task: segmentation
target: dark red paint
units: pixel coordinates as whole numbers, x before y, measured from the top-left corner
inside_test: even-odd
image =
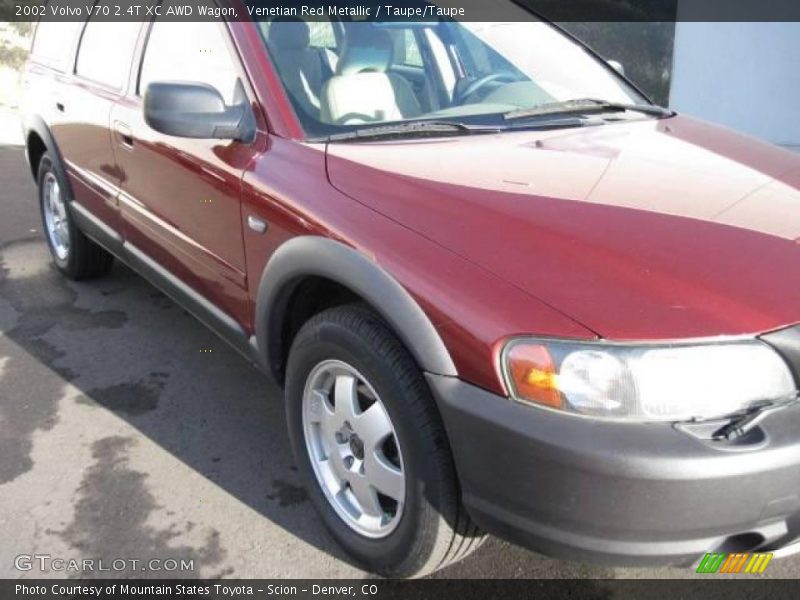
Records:
[[[445,342],[463,379],[502,393],[495,357],[504,339],[517,335],[653,340],[757,333],[800,322],[800,157],[763,143],[683,117],[560,131],[513,133],[441,140],[324,145],[303,143],[300,127],[252,23],[232,23],[229,28],[253,95],[259,131],[254,144],[183,140],[154,133],[141,120],[141,101],[132,93],[118,95],[81,83],[72,87],[71,105],[87,107],[60,122],[54,117],[54,134],[72,164],[68,166],[76,195],[96,214],[252,331],[255,293],[264,266],[275,249],[293,236],[310,234],[335,238],[359,250],[390,272],[419,301]],[[132,153],[122,147],[110,126],[117,119],[130,125],[136,146]],[[122,188],[121,201],[92,183],[92,173],[104,173]],[[271,225],[261,236],[245,227],[248,215],[259,215]],[[136,205],[139,197],[148,197],[148,210]],[[35,65],[27,73],[36,79]]]

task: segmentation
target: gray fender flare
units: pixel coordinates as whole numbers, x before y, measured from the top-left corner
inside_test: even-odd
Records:
[[[300,236],[283,243],[273,254],[263,271],[257,294],[255,331],[257,344],[265,366],[278,381],[282,380],[282,358],[286,350],[283,346],[282,332],[291,297],[303,279],[310,276],[322,277],[335,282],[361,297],[374,308],[391,327],[424,371],[441,375],[456,376],[457,371],[443,342],[427,316],[408,292],[385,270],[355,249],[330,239],[316,236]]]
[[[47,152],[53,157],[54,167],[58,172],[62,179],[66,184],[69,198],[73,198],[69,180],[67,176],[62,156],[49,128],[41,117],[35,116],[27,116],[23,122],[23,130],[25,138],[25,152],[26,158],[31,169],[32,175],[35,181],[38,175],[33,169],[30,156],[30,149],[28,143],[28,139],[31,133],[36,133],[44,143]]]

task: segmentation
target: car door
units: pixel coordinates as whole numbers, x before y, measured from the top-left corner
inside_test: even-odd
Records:
[[[148,126],[143,116],[143,98],[148,84],[155,81],[198,82],[214,86],[230,104],[238,100],[237,94],[244,94],[244,74],[225,25],[213,22],[180,23],[157,19],[151,24],[141,55],[138,77],[132,84],[132,92],[114,107],[112,114],[113,142],[123,180],[120,206],[127,248],[154,261],[241,325],[247,325],[249,310],[240,205],[242,173],[255,154],[255,147],[234,141],[179,138],[158,133]]]
[[[69,65],[68,74],[56,75],[56,82],[48,101],[53,103],[51,131],[65,163],[67,175],[79,210],[84,209],[107,226],[118,232],[121,228],[117,204],[117,199],[121,178],[115,164],[110,135],[110,117],[112,106],[125,92],[134,51],[141,23],[130,23],[89,20],[80,35],[76,61]]]

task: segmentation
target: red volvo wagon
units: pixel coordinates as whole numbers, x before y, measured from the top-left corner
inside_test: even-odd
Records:
[[[25,139],[53,261],[68,278],[83,279],[104,275],[116,257],[166,292],[285,387],[287,423],[300,473],[327,527],[352,556],[376,572],[394,576],[422,575],[469,555],[490,532],[550,555],[611,564],[691,563],[708,551],[771,551],[787,554],[800,548],[800,327],[800,156],[654,105],[614,68],[550,23],[303,21],[286,17],[270,21],[174,23],[158,18],[148,23],[40,23],[26,73]]]

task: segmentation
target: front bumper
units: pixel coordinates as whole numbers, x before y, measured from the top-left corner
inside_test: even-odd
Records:
[[[466,506],[474,520],[487,531],[554,557],[613,565],[692,564],[708,551],[732,552],[765,551],[787,546],[800,537],[800,405],[790,406],[767,416],[755,430],[736,443],[705,441],[667,424],[631,424],[595,421],[525,406],[468,384],[456,378],[428,375],[450,440]]]

